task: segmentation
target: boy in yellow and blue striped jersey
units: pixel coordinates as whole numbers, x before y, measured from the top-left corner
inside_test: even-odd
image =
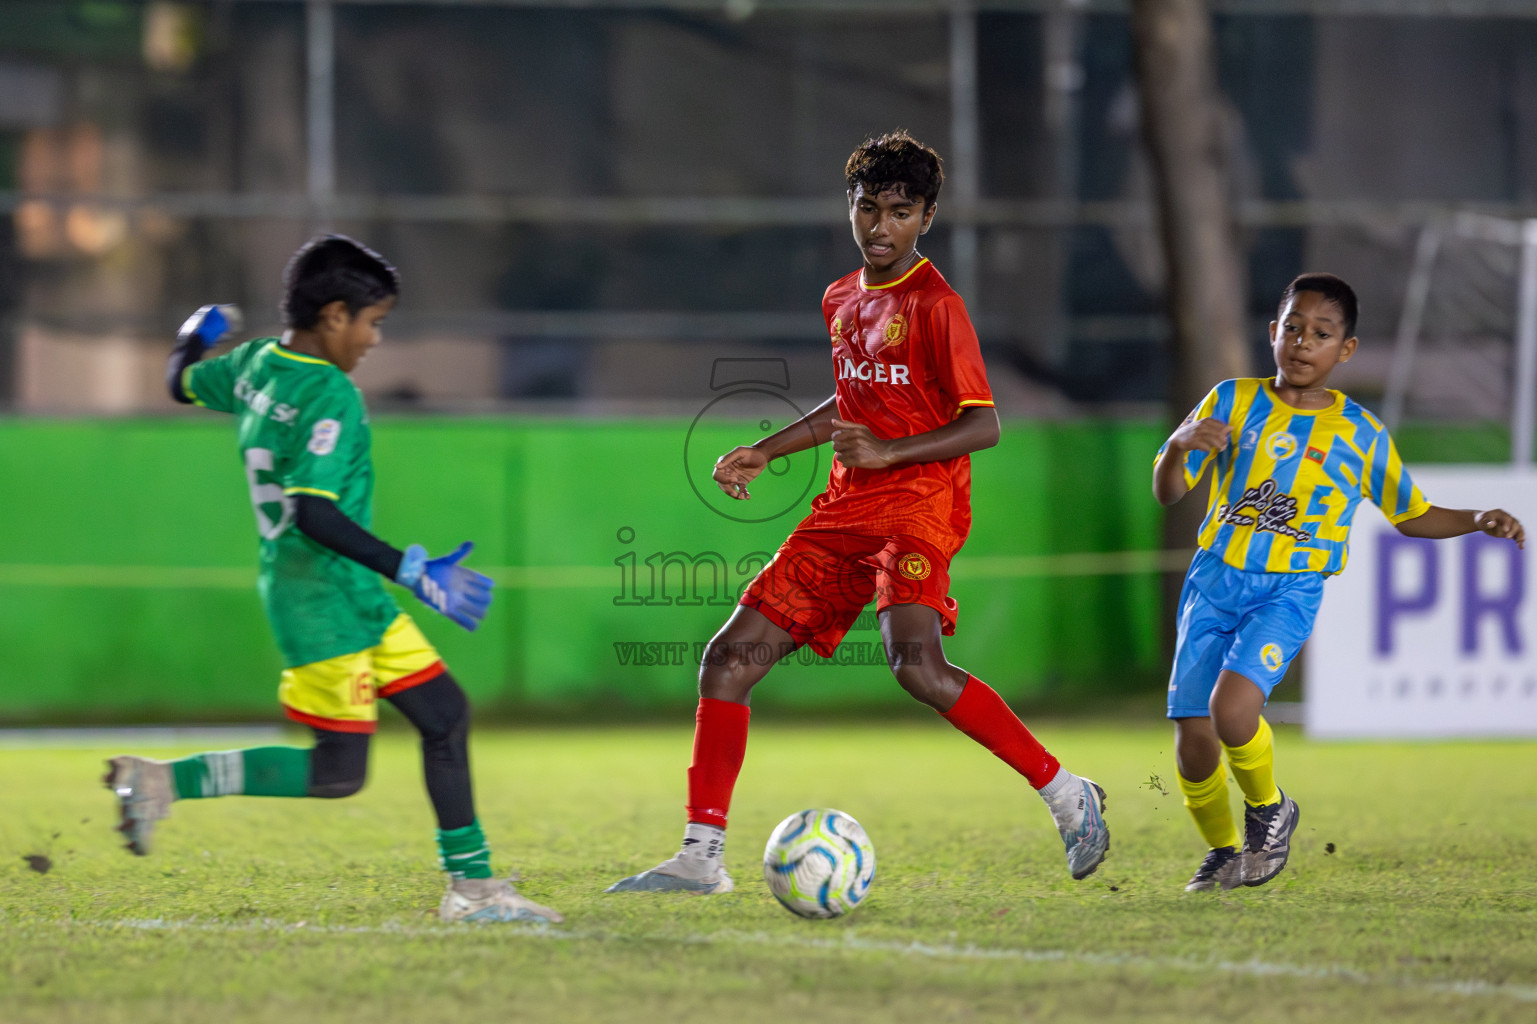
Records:
[[[1270,339],[1277,370],[1273,378],[1226,380],[1215,387],[1160,449],[1154,468],[1153,494],[1166,507],[1183,498],[1212,465],[1210,501],[1179,602],[1177,647],[1168,693],[1168,717],[1175,721],[1179,782],[1187,806],[1210,849],[1186,891],[1264,884],[1284,867],[1298,819],[1298,805],[1274,783],[1272,731],[1259,712],[1313,628],[1325,578],[1344,569],[1349,531],[1361,499],[1371,499],[1403,535],[1445,539],[1478,531],[1524,544],[1523,526],[1504,510],[1454,510],[1431,505],[1414,485],[1383,425],[1366,409],[1326,384],[1331,371],[1355,354],[1357,299],[1349,285],[1333,274],[1300,275],[1284,292]],[[1222,751],[1245,798],[1245,831],[1241,844],[1228,802]]]

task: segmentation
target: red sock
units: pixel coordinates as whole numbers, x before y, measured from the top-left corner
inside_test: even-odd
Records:
[[[687,821],[725,828],[732,792],[744,758],[751,709],[746,705],[710,698],[701,698],[698,705],[692,762],[688,771]]]
[[[961,695],[952,708],[942,715],[955,727],[986,748],[1027,779],[1037,791],[1051,782],[1060,768],[1059,762],[1040,744],[1003,700],[990,686],[973,676],[969,676]]]

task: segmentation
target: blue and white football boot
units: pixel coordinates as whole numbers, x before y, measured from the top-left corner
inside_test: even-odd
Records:
[[[1106,802],[1105,792],[1099,785],[1086,778],[1079,778],[1082,788],[1080,798],[1077,802],[1077,814],[1057,819],[1060,836],[1064,843],[1070,874],[1076,880],[1081,880],[1094,872],[1108,855],[1110,837],[1103,815],[1103,808]]]

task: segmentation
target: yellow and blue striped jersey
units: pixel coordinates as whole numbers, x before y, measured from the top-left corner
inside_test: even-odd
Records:
[[[1186,484],[1194,488],[1208,462],[1215,462],[1215,477],[1197,543],[1242,571],[1339,573],[1345,566],[1349,532],[1358,502],[1367,497],[1395,524],[1423,515],[1431,506],[1411,480],[1385,427],[1372,414],[1339,391],[1329,391],[1334,401],[1324,409],[1302,410],[1282,403],[1269,379],[1235,379],[1218,384],[1191,414],[1192,421],[1212,417],[1230,424],[1230,446],[1220,453],[1188,452],[1184,468]]]

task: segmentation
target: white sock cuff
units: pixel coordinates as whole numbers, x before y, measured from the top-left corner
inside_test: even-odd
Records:
[[[1059,771],[1048,784],[1038,791],[1043,800],[1049,803],[1069,793],[1072,786],[1079,781],[1078,777],[1060,766]]]
[[[719,858],[723,852],[726,833],[724,828],[703,823],[689,822],[686,826],[682,847],[683,852],[691,856]]]

